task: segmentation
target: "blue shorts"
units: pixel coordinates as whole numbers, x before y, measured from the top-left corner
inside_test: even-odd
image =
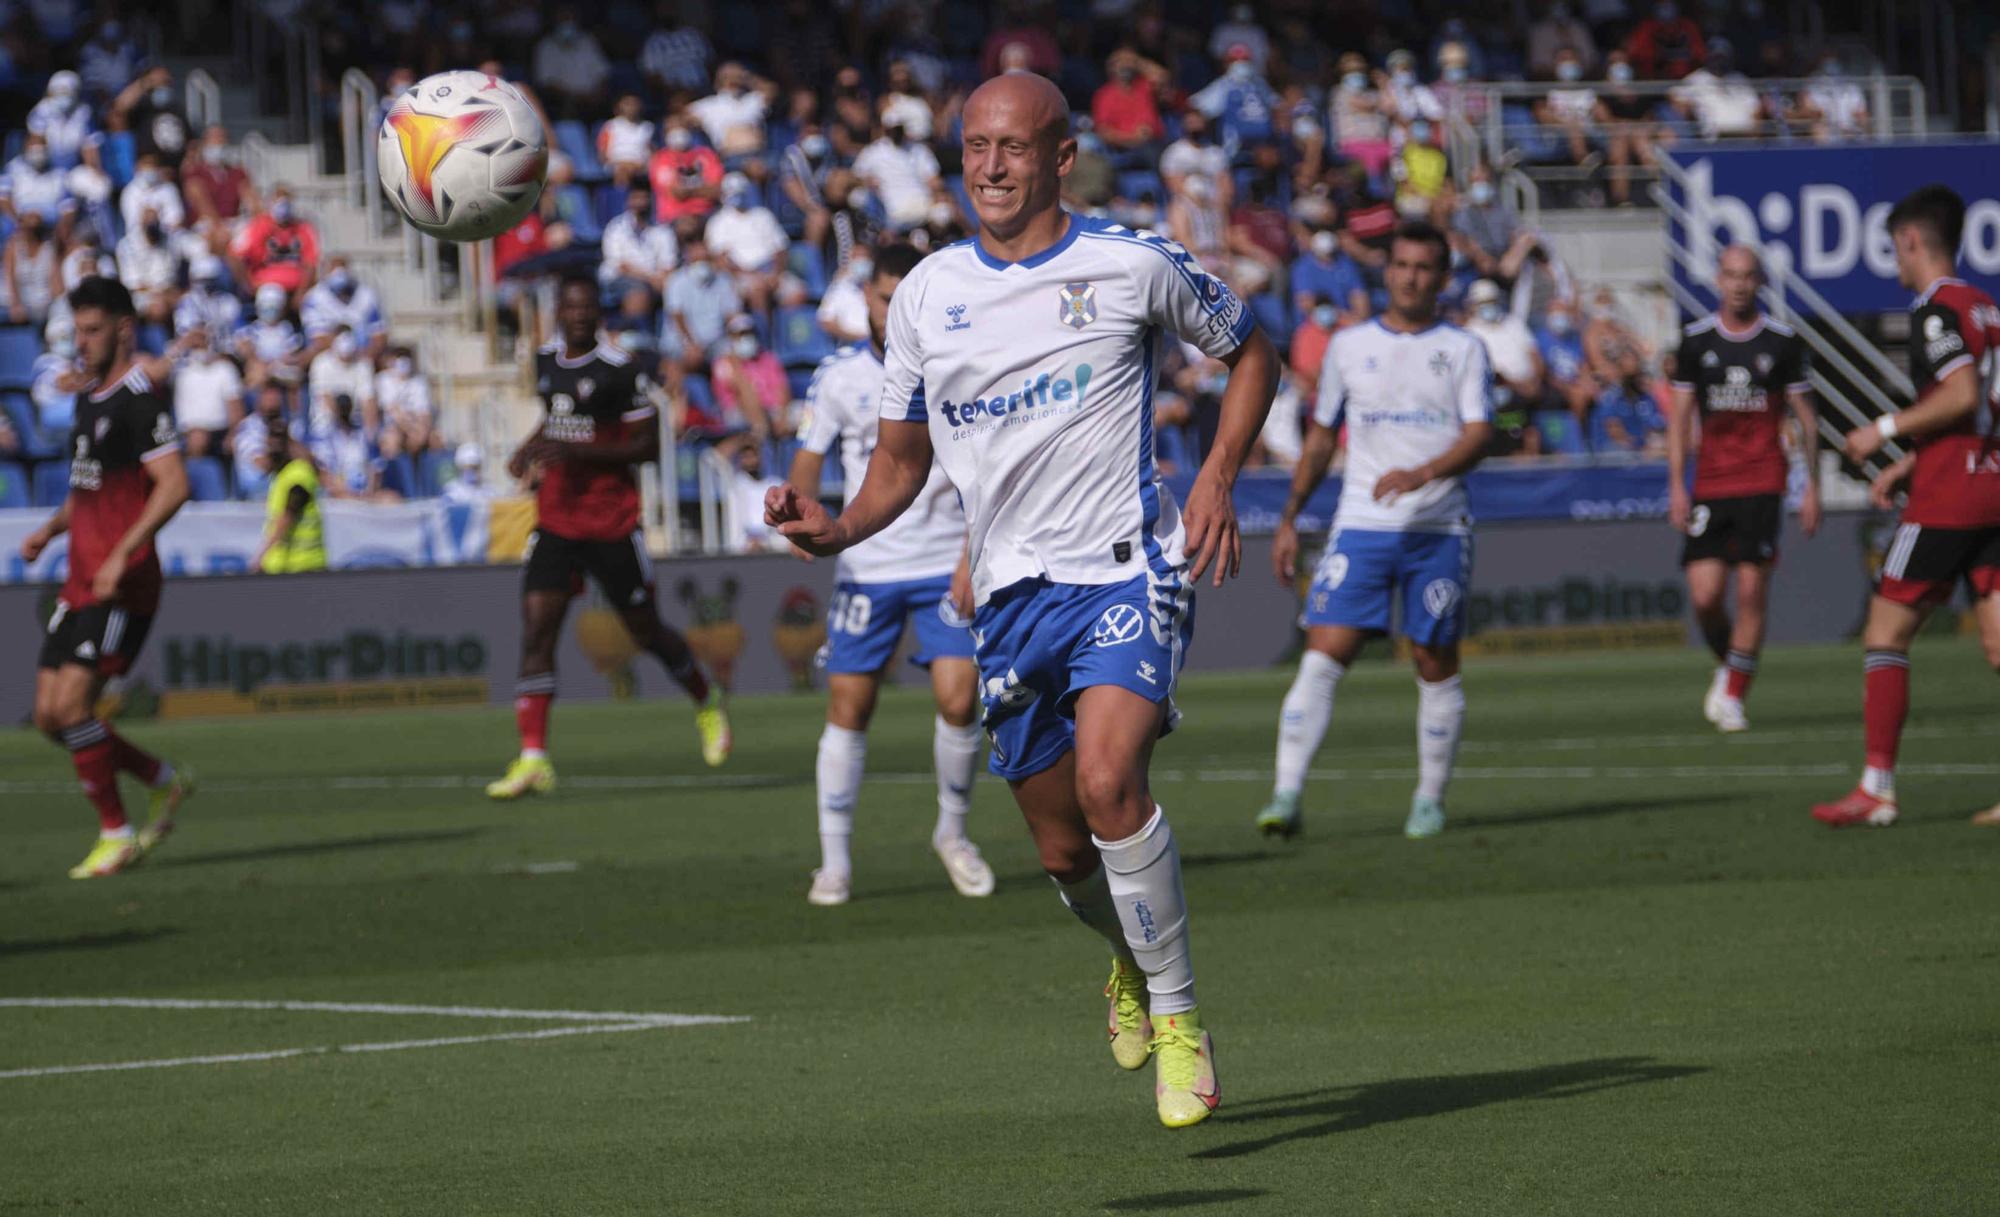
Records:
[[[874,583],[841,582],[837,587],[827,617],[828,642],[824,667],[830,674],[878,673],[890,662],[903,634],[906,618],[913,624],[918,644],[910,662],[924,668],[940,658],[973,659],[974,649],[968,621],[958,615],[950,602],[950,576],[917,580]]]
[[[985,727],[991,741],[990,771],[1001,778],[1019,779],[1049,768],[1074,746],[1074,702],[1085,688],[1112,684],[1169,707],[1163,734],[1179,719],[1170,696],[1193,632],[1193,588],[1181,571],[1156,584],[1144,575],[1123,582],[1103,585],[1056,584],[1043,579],[1027,579],[997,592],[975,613],[974,636],[980,641],[978,658]]]
[[[1455,645],[1464,634],[1465,599],[1474,549],[1471,536],[1428,532],[1401,533],[1337,528],[1316,570],[1300,620],[1301,626],[1340,626],[1385,633],[1391,629],[1392,606],[1400,600],[1400,632],[1420,646],[1437,647]]]

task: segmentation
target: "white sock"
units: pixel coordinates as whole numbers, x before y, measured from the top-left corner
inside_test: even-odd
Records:
[[[1418,742],[1419,774],[1416,795],[1441,801],[1449,781],[1461,735],[1466,703],[1460,675],[1433,683],[1419,679]]]
[[[1058,888],[1061,899],[1083,924],[1105,938],[1118,958],[1129,964],[1135,963],[1106,880],[1106,868],[1101,865],[1088,877],[1070,885],[1051,877]]]
[[[1282,795],[1297,795],[1302,788],[1308,768],[1324,737],[1331,717],[1336,688],[1345,670],[1343,665],[1320,652],[1308,648],[1301,658],[1296,676],[1283,701],[1276,757],[1275,792]]]
[[[135,831],[129,823],[116,829],[100,830],[100,837],[104,839],[121,840],[129,840],[135,838]]]
[[[816,767],[818,822],[822,851],[822,870],[840,874],[851,874],[849,846],[858,791],[865,765],[866,734],[828,723],[825,727],[819,742]]]
[[[148,788],[155,790],[164,790],[171,785],[175,777],[175,770],[171,764],[162,760],[155,778]]]
[[[952,726],[940,715],[934,721],[933,749],[939,809],[933,840],[939,842],[965,839],[966,821],[983,732],[976,722],[960,727]]]
[[[1104,861],[1105,877],[1133,957],[1147,976],[1150,1012],[1155,1016],[1183,1012],[1196,1006],[1192,968],[1187,939],[1188,914],[1182,885],[1179,853],[1164,812],[1156,804],[1154,814],[1135,835],[1115,843],[1092,837]]]
[[[1886,769],[1869,766],[1864,768],[1861,783],[1863,791],[1875,798],[1894,799],[1894,769]]]
[[[537,748],[523,748],[520,754],[520,758],[532,760],[546,759],[547,755],[546,750]]]

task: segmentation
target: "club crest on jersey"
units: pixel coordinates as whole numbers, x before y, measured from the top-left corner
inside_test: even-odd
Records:
[[[1093,643],[1100,648],[1123,644],[1138,639],[1144,622],[1140,611],[1131,605],[1119,604],[1106,609],[1093,630]]]
[[[1450,370],[1450,362],[1448,356],[1442,351],[1437,351],[1432,354],[1427,365],[1434,375],[1440,377],[1448,376]]]
[[[590,399],[595,387],[593,379],[586,377],[579,380],[577,386],[577,399],[585,403]]]
[[[1096,294],[1094,285],[1088,282],[1071,282],[1063,285],[1059,290],[1059,316],[1062,323],[1079,331],[1097,318]]]
[[[1700,361],[1702,367],[1713,367],[1719,365],[1720,359],[1717,353],[1713,350],[1703,351]]]
[[[1767,353],[1757,354],[1754,361],[1759,376],[1768,375],[1774,366],[1774,357]]]
[[[966,304],[954,304],[946,307],[945,311],[949,320],[945,328],[949,331],[957,331],[970,328],[970,323],[965,320],[967,309]]]
[[[110,418],[100,417],[94,422],[94,438],[100,442],[106,437],[110,423]]]

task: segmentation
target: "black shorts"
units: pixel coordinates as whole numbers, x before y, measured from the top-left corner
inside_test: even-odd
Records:
[[[2000,527],[1979,529],[1950,529],[1906,523],[1899,526],[1886,553],[1877,591],[1886,598],[1910,606],[1923,607],[1947,602],[1962,580],[1976,599],[2000,592]]]
[[[47,625],[37,667],[51,670],[70,664],[87,667],[102,676],[116,676],[128,671],[140,652],[152,624],[153,616],[133,614],[113,605],[100,603],[74,610],[60,600]]]
[[[653,572],[639,531],[621,540],[579,540],[537,528],[530,536],[525,557],[524,590],[529,591],[559,591],[573,596],[582,592],[585,573],[596,582],[609,603],[618,609],[645,604],[653,594]]]
[[[1775,562],[1783,517],[1782,495],[1767,494],[1696,501],[1691,510],[1681,561],[1684,566],[1694,561],[1720,559],[1730,564]]]

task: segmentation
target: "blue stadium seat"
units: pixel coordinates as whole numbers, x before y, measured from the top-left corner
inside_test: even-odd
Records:
[[[67,461],[50,460],[39,463],[34,468],[32,482],[33,506],[53,509],[63,503],[69,491],[69,465]]]
[[[1165,426],[1155,430],[1155,445],[1156,461],[1170,463],[1183,471],[1190,471],[1198,466],[1196,447],[1185,428],[1177,426]]]
[[[25,144],[25,129],[15,129],[7,132],[5,138],[4,147],[0,147],[0,161],[11,162],[20,154]]]
[[[406,499],[423,497],[415,464],[407,454],[391,458],[385,458],[382,463],[380,488],[396,493]]]
[[[557,194],[559,214],[570,223],[575,237],[579,242],[592,243],[601,241],[603,222],[598,218],[593,199],[584,187],[575,183],[569,183],[559,188]]]
[[[596,216],[600,229],[623,211],[625,207],[627,191],[607,182],[599,184],[591,191]]]
[[[840,459],[827,459],[822,466],[820,490],[820,497],[838,499],[844,495],[844,466]]]
[[[833,350],[835,345],[818,323],[815,309],[798,306],[778,309],[774,326],[773,351],[787,369],[812,369]]]
[[[1289,309],[1286,302],[1278,293],[1268,292],[1249,299],[1251,310],[1258,324],[1281,349],[1288,347],[1292,328]]]
[[[822,251],[818,247],[798,241],[789,248],[787,260],[788,269],[805,283],[808,295],[816,302],[823,296],[827,287],[827,278]]]
[[[419,460],[417,467],[419,496],[428,498],[441,495],[445,484],[455,473],[448,454],[438,450],[432,450],[424,453]]]
[[[228,476],[219,458],[204,456],[187,459],[185,463],[192,500],[199,502],[224,502],[230,499]]]
[[[34,361],[42,351],[40,336],[32,326],[0,326],[0,389],[27,389],[32,385]]]
[[[40,425],[38,413],[31,399],[24,393],[17,391],[0,392],[0,411],[22,443],[24,455],[31,460],[60,456],[65,450],[67,437],[50,431]]]
[[[30,479],[27,470],[20,464],[13,462],[0,462],[0,509],[13,508],[25,508],[31,506]]]
[[[139,325],[136,330],[136,343],[141,352],[151,355],[160,355],[164,353],[172,336],[167,326],[159,323],[146,322]]]
[[[555,124],[556,143],[561,152],[571,160],[575,179],[584,182],[603,181],[607,175],[598,157],[595,143],[590,131],[580,120],[562,120]]]
[[[805,400],[814,372],[812,368],[792,368],[786,372],[789,391],[793,400]]]
[[[1116,180],[1116,193],[1126,199],[1135,201],[1149,197],[1157,203],[1165,201],[1166,191],[1162,180],[1158,173],[1151,170],[1137,170],[1118,174]]]

